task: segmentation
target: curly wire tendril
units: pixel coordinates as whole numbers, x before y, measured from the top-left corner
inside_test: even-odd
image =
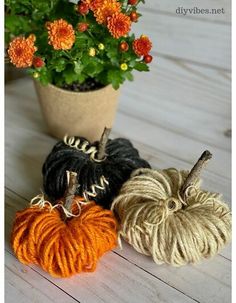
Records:
[[[107,179],[103,176],[101,176],[100,179],[100,184],[94,184],[90,186],[91,190],[92,191],[85,190],[83,193],[83,197],[84,197],[86,201],[87,199],[88,201],[89,197],[96,197],[98,194],[96,190],[97,189],[104,191],[105,190],[107,185],[109,185],[109,183]]]
[[[112,209],[120,222],[120,230],[119,234],[139,252],[146,255],[151,255],[154,260],[157,264],[167,263],[176,266],[199,262],[203,258],[208,258],[217,254],[231,239],[231,213],[229,208],[218,193],[213,193],[201,190],[200,187],[201,182],[199,178],[187,188],[183,199],[180,194],[180,190],[188,175],[188,171],[179,171],[173,168],[163,170],[139,169],[132,173],[131,177],[122,187],[119,194],[114,200],[112,205]]]
[[[106,188],[106,185],[109,185],[109,183],[107,179],[102,175],[100,178],[100,185],[98,184],[93,184],[90,186],[91,190],[91,191],[86,190],[83,192],[83,196],[86,201],[90,200],[89,199],[89,197],[93,197],[93,198],[97,196],[98,194],[96,190],[96,189],[103,190],[103,192]],[[70,174],[70,172],[68,171],[66,171],[67,177],[67,184],[69,184]],[[76,187],[78,188],[81,186],[79,185]]]
[[[42,208],[46,207],[46,205],[49,206],[49,209],[52,210],[52,204],[44,198],[44,194],[42,193],[32,198],[30,202],[30,206],[39,206],[37,207]]]
[[[78,209],[78,214],[73,214],[72,211],[67,210],[64,206],[62,201],[59,201],[59,203],[52,205],[50,202],[46,200],[43,193],[41,194],[40,194],[31,199],[30,204],[30,206],[36,206],[42,209],[46,207],[48,207],[50,212],[54,210],[55,209],[61,208],[63,211],[67,219],[68,218],[75,217],[79,217],[81,213],[81,206],[86,204],[91,203],[91,201],[87,201],[75,200],[75,204],[77,205]]]
[[[101,162],[105,160],[106,158],[101,159],[97,159],[96,156],[98,152],[98,149],[94,146],[89,146],[90,144],[88,141],[84,140],[81,145],[81,140],[80,138],[70,137],[67,135],[65,135],[64,139],[64,143],[68,146],[72,148],[74,148],[86,154],[90,155],[90,159],[96,162]]]

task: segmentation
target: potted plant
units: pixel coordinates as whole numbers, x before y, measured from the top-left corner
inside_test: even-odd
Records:
[[[145,0],[81,0],[76,4],[66,0],[6,0],[6,19],[5,19],[7,50],[10,62],[18,68],[24,68],[33,76],[42,111],[51,134],[61,139],[65,134],[83,136],[92,141],[99,139],[105,126],[111,127],[115,114],[120,85],[126,80],[133,80],[132,70],[149,71],[148,65],[152,60],[150,53],[152,46],[150,39],[146,36],[135,37],[130,31],[133,22],[137,22],[140,15],[137,11],[137,5]]]

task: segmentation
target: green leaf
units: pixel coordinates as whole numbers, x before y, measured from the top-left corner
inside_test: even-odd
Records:
[[[137,63],[135,59],[134,59],[130,61],[129,62],[129,67],[134,68],[134,67],[136,64]]]
[[[39,32],[35,31],[34,34],[35,34],[37,38],[35,43],[38,49],[38,53],[39,53],[45,56],[48,52],[52,52],[52,48],[51,45],[48,44],[48,37],[47,32]],[[52,53],[50,56],[52,58],[54,57]]]
[[[83,66],[80,61],[74,61],[74,72],[77,74],[81,74],[81,72],[82,72],[84,67]]]
[[[86,79],[86,75],[82,73],[83,74],[78,75],[78,81],[80,84],[84,82]]]
[[[55,68],[56,72],[61,72],[65,69],[66,65],[66,60],[64,58],[60,58],[55,60],[55,64],[53,65]]]
[[[45,66],[41,69],[40,78],[41,83],[45,83],[46,86],[48,83],[52,83],[52,75],[50,70],[48,70]]]
[[[103,69],[103,65],[101,63],[97,63],[93,62],[95,63],[91,63],[87,65],[84,69],[84,72],[88,74],[90,77],[94,77],[95,75],[100,73]]]
[[[81,50],[81,49],[84,50],[89,48],[90,47],[94,46],[94,42],[92,38],[89,36],[88,32],[82,32],[84,33],[77,32],[76,35],[75,47]]]
[[[82,58],[81,59],[83,65],[85,66],[91,63],[92,61],[93,63],[94,58],[88,55],[89,54],[84,54]]]
[[[64,19],[70,23],[73,24],[77,22],[78,22],[78,14],[75,12],[74,7],[75,3],[71,2],[73,1],[63,0],[53,0],[53,2],[55,2],[52,6],[53,10],[53,14],[50,13],[51,20],[59,19],[60,18]],[[47,0],[47,1],[49,4],[52,0],[49,1]],[[36,0],[37,1],[39,2],[43,0],[40,0],[40,1]]]
[[[121,71],[117,70],[109,70],[108,73],[107,77],[109,82],[110,83],[111,83],[114,89],[118,89],[120,85],[120,84],[124,82],[123,76]]]
[[[31,0],[32,4],[33,7],[38,10],[43,12],[47,12],[50,11],[50,5],[49,7],[50,1],[46,0],[47,1],[43,0],[39,0],[41,1],[35,0]]]
[[[51,51],[48,55],[47,60],[47,65],[51,70],[55,70],[57,72],[63,72],[61,71],[65,70],[67,64],[71,62],[66,58],[61,56],[63,56],[63,54],[58,52],[51,53]]]
[[[42,84],[43,85],[45,86],[48,85],[49,81],[48,76],[46,74],[42,74],[39,79],[39,80]]]
[[[127,80],[132,81],[134,80],[134,78],[131,72],[129,71],[125,72],[124,74]]]
[[[142,62],[138,62],[134,65],[134,69],[136,69],[138,71],[149,71],[149,68],[146,63]]]
[[[15,35],[27,33],[31,30],[28,19],[26,17],[14,15],[10,15],[5,17],[5,26],[7,29],[7,30],[11,32]]]
[[[62,87],[65,82],[65,81],[62,76],[62,74],[55,72],[54,71],[52,77],[53,81],[53,85],[54,84],[59,87]]]
[[[117,48],[108,48],[107,50],[107,54],[106,52],[108,58],[109,58],[111,63],[114,65],[118,64],[119,62],[119,55],[121,54],[118,54]]]
[[[99,82],[104,85],[110,84],[109,83],[107,77],[107,71],[103,70],[101,73],[96,76],[96,78],[98,81]]]
[[[78,80],[78,76],[77,75],[74,71],[74,69],[71,65],[70,67],[66,69],[63,73],[63,74],[66,84],[71,84],[76,81]]]
[[[7,0],[5,3],[8,8],[8,13],[11,12],[11,14],[20,13],[29,13],[30,11],[31,4],[31,0]]]

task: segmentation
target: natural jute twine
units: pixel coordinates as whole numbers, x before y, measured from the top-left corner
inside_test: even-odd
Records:
[[[139,252],[146,255],[151,255],[157,264],[166,263],[175,266],[180,266],[189,263],[197,263],[200,259],[211,257],[218,253],[231,238],[231,214],[228,206],[223,201],[220,195],[216,193],[207,192],[200,189],[200,180],[198,176],[203,165],[210,157],[207,158],[201,157],[190,173],[172,168],[163,170],[141,169],[134,171],[130,178],[122,187],[119,195],[113,202],[112,207],[120,223],[120,235]]]

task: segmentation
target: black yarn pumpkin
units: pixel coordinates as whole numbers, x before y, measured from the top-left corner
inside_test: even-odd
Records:
[[[105,208],[110,208],[113,199],[117,194],[124,182],[128,180],[132,171],[138,168],[150,168],[149,163],[140,157],[138,152],[129,140],[122,138],[112,139],[108,140],[105,147],[106,159],[100,162],[96,162],[89,157],[91,156],[73,147],[69,146],[62,141],[58,142],[53,148],[51,152],[48,156],[44,164],[42,169],[44,181],[43,182],[44,190],[51,200],[55,201],[57,199],[62,197],[67,187],[67,178],[66,171],[73,171],[77,173],[78,183],[80,185],[75,194],[82,196],[85,191],[91,191],[91,185],[100,185],[100,179],[103,175],[108,182],[103,190],[96,188],[96,197],[89,197]],[[80,139],[80,146],[85,142],[89,142],[87,148],[94,147],[98,148],[99,142],[97,141],[92,144],[82,137],[75,137],[75,140]]]

